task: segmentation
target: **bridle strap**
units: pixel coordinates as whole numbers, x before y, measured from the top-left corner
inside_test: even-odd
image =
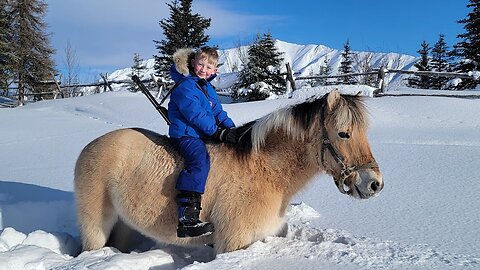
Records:
[[[374,161],[367,163],[359,165],[349,166],[344,162],[344,158],[338,150],[332,145],[328,136],[327,130],[325,124],[325,112],[323,107],[321,119],[322,123],[322,136],[321,159],[321,163],[325,168],[324,161],[324,155],[325,149],[327,149],[340,167],[341,168],[339,180],[334,178],[334,181],[339,191],[343,194],[350,194],[352,190],[345,190],[344,184],[345,180],[355,172],[362,169],[366,169],[379,168],[378,164]]]

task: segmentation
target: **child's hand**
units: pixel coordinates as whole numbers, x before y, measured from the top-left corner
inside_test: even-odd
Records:
[[[219,127],[216,132],[212,135],[212,138],[217,141],[233,144],[236,144],[238,140],[237,139],[237,133],[235,128],[223,128]]]

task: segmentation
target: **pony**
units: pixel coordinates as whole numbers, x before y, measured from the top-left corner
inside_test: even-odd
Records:
[[[276,110],[260,118],[238,127],[239,141],[233,146],[221,143],[206,143],[211,157],[211,167],[202,203],[201,220],[214,223],[215,233],[193,238],[180,238],[176,237],[177,213],[175,182],[184,162],[166,136],[142,128],[128,128],[112,131],[90,142],[81,152],[76,163],[74,174],[75,197],[78,222],[84,251],[98,249],[105,246],[116,223],[121,221],[129,227],[158,242],[183,246],[213,245],[216,253],[228,252],[248,247],[251,243],[279,233],[282,229],[285,212],[293,196],[303,188],[318,173],[324,172],[332,176],[340,192],[359,199],[366,199],[377,195],[383,188],[383,177],[373,156],[367,139],[368,117],[363,97],[342,94],[335,90],[321,97],[314,97],[300,103]]]

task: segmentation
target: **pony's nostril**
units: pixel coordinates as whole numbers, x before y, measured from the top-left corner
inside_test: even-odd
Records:
[[[374,192],[376,192],[379,188],[380,185],[378,181],[374,180],[375,181],[372,181],[370,185],[370,189]]]

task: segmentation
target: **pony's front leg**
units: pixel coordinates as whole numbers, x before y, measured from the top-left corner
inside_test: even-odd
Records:
[[[225,219],[215,223],[216,230],[214,234],[215,238],[215,248],[218,254],[246,248],[254,242],[263,240],[268,236],[272,236],[277,235],[283,229],[284,225],[283,217],[270,215],[267,219],[259,217],[256,219],[250,219],[247,217],[241,217],[233,219]]]
[[[233,251],[246,248],[255,241],[251,232],[248,228],[242,228],[239,226],[230,226],[224,227],[220,226],[216,226],[215,237],[215,243],[214,247],[217,254],[227,252]]]

